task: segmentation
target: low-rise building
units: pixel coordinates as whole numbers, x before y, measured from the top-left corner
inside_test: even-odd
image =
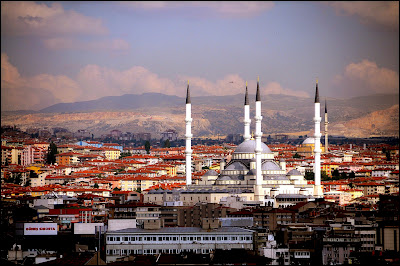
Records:
[[[183,252],[190,252],[202,254],[209,254],[217,249],[230,250],[235,248],[249,250],[253,250],[253,231],[251,230],[234,227],[224,227],[211,230],[207,230],[197,227],[171,227],[152,230],[148,230],[136,228],[126,229],[114,231],[108,231],[106,234],[106,262],[109,263],[115,261],[119,258],[128,257],[129,255],[146,254],[152,255],[164,253],[169,254],[179,254]]]

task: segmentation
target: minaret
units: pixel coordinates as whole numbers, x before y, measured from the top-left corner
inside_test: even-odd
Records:
[[[324,121],[325,129],[325,153],[328,153],[328,124],[329,124],[328,120],[327,107],[327,103],[325,98],[325,117]]]
[[[245,94],[244,113],[244,133],[243,138],[244,136],[244,141],[250,140],[251,137],[250,132],[250,125],[251,121],[250,116],[250,109],[248,95],[247,80],[246,83],[246,90]]]
[[[186,157],[186,185],[192,185],[192,181],[191,164],[192,166],[191,159],[192,152],[191,147],[191,140],[192,136],[191,131],[191,124],[192,120],[191,115],[191,103],[189,85],[189,80],[188,82],[187,88],[186,103],[186,120],[185,118],[186,126],[186,132],[185,136],[186,140],[186,147],[185,151]]]
[[[314,144],[314,155],[315,159],[314,166],[314,176],[315,180],[314,189],[314,197],[322,197],[323,195],[321,183],[321,173],[320,152],[321,154],[320,141],[321,136],[320,129],[320,124],[321,120],[320,113],[320,104],[319,99],[318,82],[318,78],[316,82],[315,103],[315,112],[314,121],[315,125],[314,136],[315,139]]]
[[[261,100],[259,86],[259,79],[258,77],[257,83],[256,102],[256,106],[255,123],[256,127],[255,136],[255,148],[256,170],[256,185],[254,193],[254,200],[258,201],[262,201],[263,200],[262,189],[262,183],[263,179],[261,167],[261,154],[262,150],[261,143],[262,134],[261,129],[261,123],[262,119],[261,112]]]

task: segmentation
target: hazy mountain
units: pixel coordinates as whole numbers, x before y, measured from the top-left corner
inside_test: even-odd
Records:
[[[95,100],[78,102],[70,103],[62,103],[56,104],[40,110],[39,112],[46,113],[73,112],[103,111],[131,110],[144,107],[153,106],[165,107],[178,106],[182,102],[182,98],[175,96],[166,95],[159,93],[145,93],[141,95],[130,94],[126,94],[121,96],[113,96],[103,97],[99,99]]]
[[[114,129],[118,129],[124,132],[150,132],[156,137],[160,136],[161,132],[171,128],[176,130],[183,137],[185,124],[185,98],[155,93],[147,93],[140,95],[127,94],[122,96],[103,97],[97,100],[71,103],[64,103],[56,104],[35,112],[24,111],[2,112],[1,125],[17,125],[23,130],[30,127],[62,127],[74,132],[80,129],[85,129],[98,136],[102,134],[107,134]],[[388,135],[398,134],[399,122],[397,109],[392,107],[399,104],[399,95],[379,94],[375,95],[344,99],[327,98],[329,120],[330,124],[330,134],[366,137],[373,135]],[[195,136],[238,133],[243,134],[243,113],[244,95],[239,94],[227,96],[211,96],[191,97],[193,122],[192,131]],[[314,98],[302,98],[284,95],[262,95],[262,130],[264,134],[306,132],[313,130],[314,104]],[[254,128],[255,95],[249,95],[252,124],[250,128]],[[321,132],[323,129],[325,99],[321,97]],[[371,122],[373,117],[375,122],[381,120],[385,123]]]

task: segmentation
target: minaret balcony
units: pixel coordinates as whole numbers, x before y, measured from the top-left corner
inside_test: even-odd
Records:
[[[257,138],[261,138],[263,134],[262,132],[257,132],[253,134],[255,135],[254,136]]]

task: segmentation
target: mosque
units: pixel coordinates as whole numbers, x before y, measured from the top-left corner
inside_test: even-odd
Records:
[[[220,203],[234,197],[263,206],[281,207],[296,203],[296,201],[312,200],[323,197],[323,190],[321,185],[320,162],[321,147],[320,142],[320,123],[321,119],[318,86],[318,80],[316,84],[315,101],[315,115],[314,120],[315,126],[313,142],[313,150],[315,161],[314,166],[315,185],[308,184],[303,175],[296,168],[286,173],[286,163],[282,160],[278,162],[274,159],[274,154],[266,144],[261,141],[262,134],[261,129],[261,98],[258,78],[257,82],[255,122],[255,139],[250,136],[250,110],[247,83],[244,104],[244,141],[238,145],[232,155],[232,159],[227,164],[222,158],[219,175],[215,170],[209,170],[197,184],[192,184],[191,162],[192,158],[191,141],[192,136],[191,131],[191,104],[189,82],[187,87],[186,102],[186,137],[186,187],[173,191],[161,191],[153,190],[145,195],[145,202],[149,202],[164,205],[190,205],[200,202]]]

